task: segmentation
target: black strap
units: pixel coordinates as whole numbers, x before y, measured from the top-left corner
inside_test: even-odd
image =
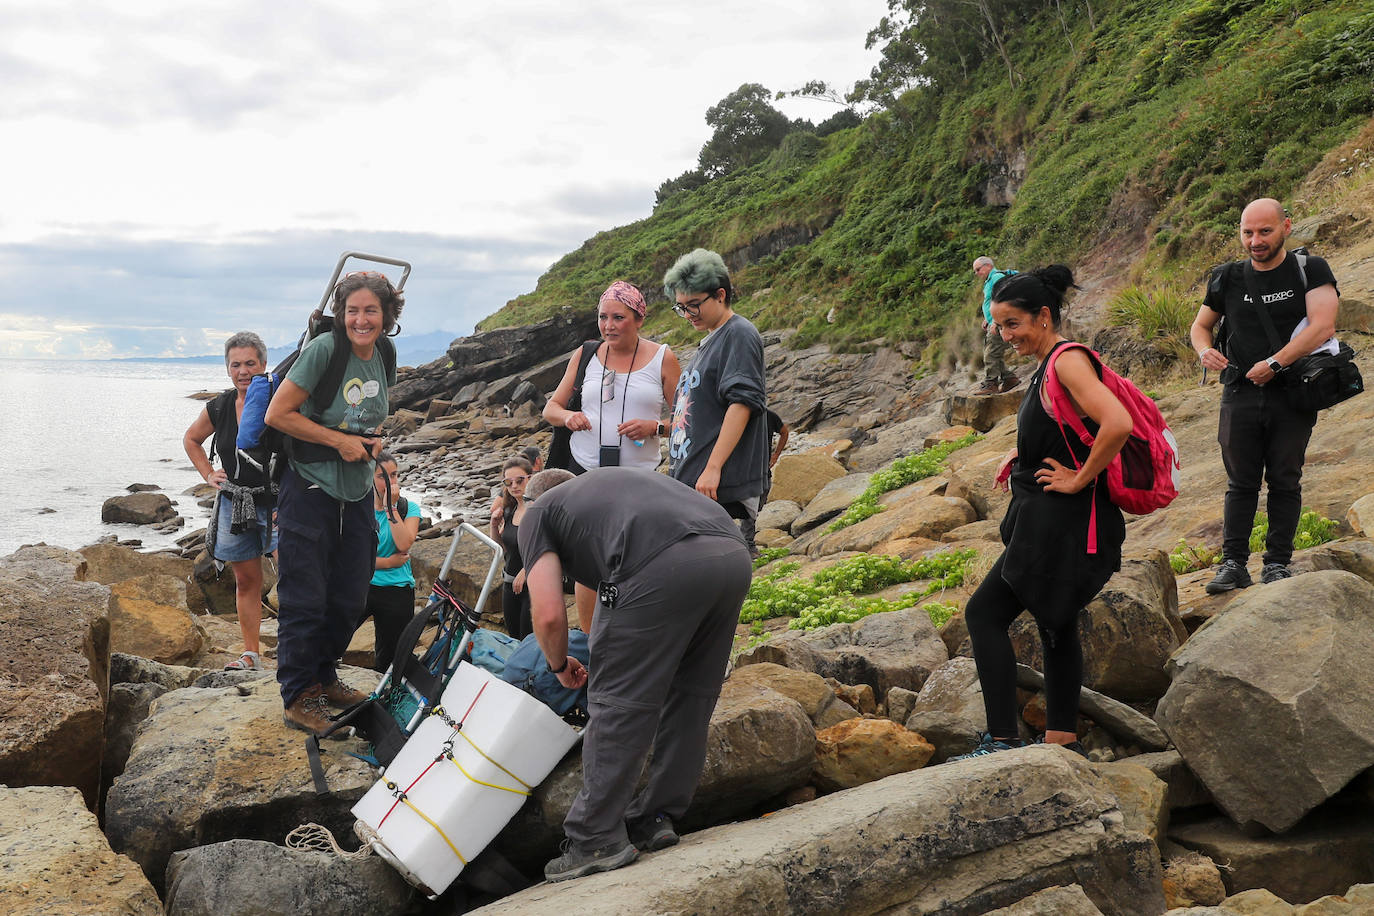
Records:
[[[1271,347],[1271,355],[1281,349],[1283,345],[1267,308],[1262,301],[1258,292],[1256,275],[1252,262],[1246,261],[1243,268],[1243,274],[1247,289],[1252,305],[1257,312]]]
[[[637,338],[635,348],[629,365],[629,369],[625,374],[626,383],[624,393],[622,397],[622,408],[621,425],[624,422],[628,399],[628,388],[630,380],[630,375],[633,370],[633,364],[636,358],[639,345],[639,338]],[[598,435],[598,444],[604,448],[605,444],[602,440],[602,430],[604,426],[604,416],[599,412]],[[609,370],[608,364],[610,348],[608,342],[606,360],[603,364],[603,373]],[[619,446],[620,436],[616,436],[616,445]]]
[[[320,395],[312,413],[306,417],[318,425],[342,382],[351,350],[351,345],[340,325],[331,331],[334,335],[334,346],[329,363],[310,395]],[[287,436],[288,447],[292,461],[310,463],[341,460],[338,451],[331,447]],[[390,337],[381,336],[376,345],[383,358],[385,381],[394,375],[397,357],[395,346]]]
[[[582,401],[581,391],[585,379],[586,371],[592,357],[599,348],[601,341],[597,340],[587,340],[582,345],[573,390],[569,398],[566,409],[570,411],[581,411]]]
[[[331,794],[325,775],[321,760],[319,738],[313,734],[306,738],[306,751],[309,765],[317,797],[323,797]]]

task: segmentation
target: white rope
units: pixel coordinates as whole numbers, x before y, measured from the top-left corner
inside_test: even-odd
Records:
[[[338,857],[345,860],[357,860],[372,854],[372,846],[378,836],[361,822],[357,822],[354,829],[364,841],[362,846],[356,851],[347,851],[340,847],[329,829],[319,824],[311,823],[296,827],[287,835],[285,843],[288,848],[300,850],[309,850],[321,852],[332,852]],[[363,837],[362,830],[366,830],[371,836]]]

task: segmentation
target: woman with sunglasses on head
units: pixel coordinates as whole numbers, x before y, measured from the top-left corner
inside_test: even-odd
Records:
[[[523,639],[533,632],[529,594],[525,588],[526,575],[518,546],[518,531],[525,512],[524,494],[527,481],[533,472],[533,465],[521,455],[505,460],[502,470],[501,512],[493,517],[491,523],[491,535],[502,544],[505,552],[504,583],[502,594],[502,607],[507,633],[517,639]]]
[[[553,425],[571,430],[570,445],[574,474],[605,465],[654,469],[661,462],[660,439],[666,430],[661,418],[665,404],[670,403],[682,370],[669,347],[640,337],[647,310],[643,295],[631,284],[617,279],[601,296],[598,306],[598,325],[603,341],[587,365],[581,392],[581,410],[567,409],[575,386],[581,350],[573,352],[562,380],[543,410],[543,418]]]

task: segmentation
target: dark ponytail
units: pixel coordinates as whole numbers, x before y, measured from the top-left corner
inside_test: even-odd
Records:
[[[1065,295],[1070,288],[1077,289],[1071,270],[1063,264],[1053,264],[1025,272],[1006,276],[993,287],[991,298],[993,302],[998,302],[1014,307],[1034,316],[1045,308],[1049,309],[1054,327],[1059,327]]]

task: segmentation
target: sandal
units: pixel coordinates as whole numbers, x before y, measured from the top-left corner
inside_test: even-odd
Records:
[[[261,670],[260,659],[260,655],[256,652],[246,651],[236,660],[224,666],[224,670],[228,671],[243,670]]]

